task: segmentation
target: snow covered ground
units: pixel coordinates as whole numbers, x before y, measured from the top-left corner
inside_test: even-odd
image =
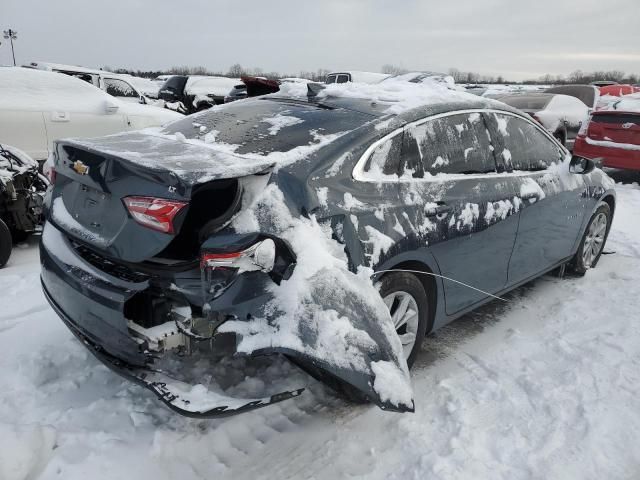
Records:
[[[243,378],[240,370],[226,376],[233,394],[249,394],[274,381],[311,386],[301,397],[253,412],[216,421],[193,420],[177,416],[157,402],[153,394],[118,377],[99,363],[74,339],[46,303],[40,289],[36,241],[16,248],[8,266],[0,274],[0,480],[45,479],[224,479],[323,478],[458,479],[481,478],[500,479],[631,479],[640,477],[640,294],[640,187],[629,174],[622,174],[615,222],[606,250],[616,254],[604,256],[597,268],[581,278],[544,277],[510,294],[506,304],[491,304],[428,337],[413,372],[416,414],[389,414],[374,406],[348,405],[281,359],[251,367],[257,378]]]

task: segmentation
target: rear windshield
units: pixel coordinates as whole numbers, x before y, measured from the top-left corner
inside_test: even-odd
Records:
[[[540,96],[520,95],[515,96],[501,97],[499,100],[513,107],[520,109],[540,110],[545,108],[551,100],[553,96],[551,95]]]
[[[164,132],[170,134],[178,132],[190,139],[196,138],[208,142],[222,143],[231,145],[237,154],[258,153],[285,152],[297,147],[317,143],[333,134],[348,132],[362,125],[371,119],[370,115],[340,108],[328,109],[300,100],[256,98],[256,99],[230,103],[198,113],[172,123],[165,128]]]
[[[184,86],[186,82],[186,77],[182,76],[172,76],[165,82],[161,89],[163,90],[167,89],[176,92],[180,92]]]

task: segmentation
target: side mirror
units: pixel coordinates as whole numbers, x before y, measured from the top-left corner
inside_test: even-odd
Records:
[[[139,103],[143,104],[147,104],[147,101],[145,96],[144,95],[140,95],[139,102]]]
[[[105,113],[108,114],[116,114],[120,106],[115,103],[107,100],[105,103]]]
[[[589,159],[582,157],[574,155],[571,159],[569,166],[570,173],[579,174],[587,174],[591,172],[595,169],[595,162]]]

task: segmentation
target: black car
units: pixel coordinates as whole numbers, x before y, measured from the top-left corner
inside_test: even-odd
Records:
[[[194,395],[193,380],[177,380],[163,368],[168,356],[178,366],[192,355],[214,355],[218,340],[231,337],[238,352],[253,355],[280,354],[350,398],[367,399],[390,411],[412,411],[413,402],[404,384],[425,335],[486,302],[549,271],[568,268],[580,275],[597,264],[616,208],[613,182],[589,160],[569,156],[556,139],[528,116],[500,102],[456,92],[443,93],[425,102],[359,98],[314,86],[306,98],[271,95],[208,110],[168,125],[161,133],[134,132],[89,140],[57,142],[55,152],[56,181],[51,191],[41,246],[42,284],[47,299],[66,325],[100,360],[119,373],[154,391],[167,405],[185,415],[210,417],[249,410],[299,395],[296,388],[249,401],[209,392],[205,397]]]
[[[32,233],[36,232],[41,226],[43,219],[42,214],[44,194],[50,182],[39,171],[38,163],[16,148],[0,143],[0,268],[5,266],[11,254],[13,243],[23,241]]]
[[[166,108],[185,114],[189,114],[204,110],[216,105],[223,104],[226,94],[239,83],[238,79],[224,77],[202,76],[172,75],[168,78],[160,89],[158,94],[158,98],[164,101]]]

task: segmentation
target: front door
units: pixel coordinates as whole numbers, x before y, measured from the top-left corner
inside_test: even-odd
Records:
[[[569,173],[566,151],[530,120],[509,113],[489,113],[487,119],[496,151],[496,158],[503,160],[511,189],[516,191],[521,206],[518,232],[509,267],[509,285],[515,284],[531,278],[567,259],[575,248],[587,208],[584,192],[586,188],[583,176]]]

